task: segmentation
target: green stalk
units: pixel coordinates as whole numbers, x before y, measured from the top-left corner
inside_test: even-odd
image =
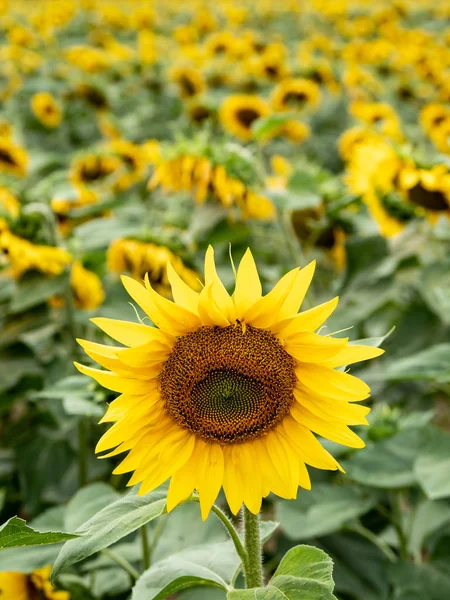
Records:
[[[145,524],[140,528],[141,536],[142,547],[143,559],[143,569],[144,571],[150,568],[150,549],[148,537],[148,532]]]
[[[114,552],[106,548],[101,550],[101,553],[105,556],[109,558],[124,569],[129,575],[133,584],[138,580],[140,575],[134,567],[124,558],[118,555]]]
[[[239,535],[236,529],[231,521],[221,509],[217,506],[213,505],[211,509],[213,513],[217,515],[226,529],[230,537],[234,544],[236,550],[242,562],[244,568],[244,572],[246,572],[247,566],[247,558],[248,560],[247,552],[243,545]],[[199,497],[193,494],[188,501],[199,502]]]
[[[401,559],[408,560],[409,555],[408,548],[408,540],[406,534],[404,530],[403,523],[401,503],[401,491],[393,491],[391,495],[391,501],[393,520],[393,524],[396,531],[399,542],[400,555]]]
[[[244,569],[247,588],[255,588],[264,586],[262,563],[262,553],[260,533],[260,518],[259,514],[255,515],[250,512],[245,506],[244,508],[245,541],[245,545],[248,559],[246,566],[244,563]]]
[[[78,423],[78,454],[79,476],[79,486],[82,487],[86,485],[88,481],[88,471],[87,448],[88,444],[87,435],[87,423],[85,418],[81,417]]]

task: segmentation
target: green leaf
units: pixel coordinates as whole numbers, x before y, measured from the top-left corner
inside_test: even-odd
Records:
[[[400,562],[390,566],[389,571],[389,578],[396,588],[395,600],[443,600],[450,597],[450,572],[442,572],[434,563],[419,565]]]
[[[296,546],[287,552],[267,587],[244,590],[232,590],[227,595],[227,600],[336,600],[333,594],[334,584],[332,577],[332,560],[326,553],[317,548],[306,546]]]
[[[0,527],[0,549],[13,548],[27,546],[31,546],[53,544],[60,542],[77,538],[77,536],[72,534],[60,532],[39,532],[26,525],[26,521],[17,517],[13,517]]]
[[[255,139],[259,140],[264,138],[271,134],[275,130],[282,125],[292,119],[291,115],[284,113],[286,114],[275,114],[264,118],[260,118],[255,121],[252,125],[252,132]]]
[[[16,291],[11,301],[10,308],[10,312],[14,314],[27,310],[44,302],[53,295],[63,294],[66,286],[67,276],[64,274],[54,277],[45,277],[41,274],[36,274],[28,274],[18,283]]]
[[[379,488],[395,489],[412,485],[416,480],[413,467],[414,460],[422,438],[422,431],[418,429],[406,429],[394,436],[375,443],[369,443],[363,451],[355,453],[347,460],[343,462],[343,467],[350,478],[359,483]]]
[[[160,516],[165,511],[166,497],[166,491],[157,491],[139,498],[136,491],[132,491],[101,510],[90,519],[80,526],[77,531],[86,534],[75,540],[71,540],[64,545],[54,565],[52,576],[54,578],[70,566],[113,544],[138,529],[143,525]]]
[[[450,260],[438,262],[427,266],[421,273],[417,288],[427,304],[440,318],[446,325],[450,325]]]
[[[84,487],[78,491],[68,504],[65,513],[65,526],[68,530],[73,531],[77,530],[84,523],[102,509],[119,499],[121,495],[107,483],[97,482]]]
[[[292,539],[301,540],[324,535],[337,531],[350,521],[368,512],[376,502],[376,497],[353,487],[340,487],[327,484],[316,484],[309,492],[300,492],[296,500],[280,501],[277,505],[277,516],[286,536]]]
[[[426,349],[411,356],[393,362],[385,368],[373,374],[374,378],[378,380],[397,381],[405,380],[422,381],[429,381],[441,383],[450,383],[450,344],[438,344]]]
[[[199,586],[208,586],[220,588],[224,590],[228,589],[227,579],[229,581],[240,564],[240,560],[231,541],[205,544],[196,548],[186,549],[178,554],[173,554],[168,558],[158,562],[145,572],[133,588],[132,600],[161,600],[183,589]]]
[[[412,554],[417,556],[421,551],[427,537],[445,525],[450,522],[450,507],[448,503],[444,501],[425,500],[414,510],[412,523],[410,528],[409,541],[409,549]]]
[[[430,427],[427,431],[425,443],[420,448],[419,454],[414,465],[414,471],[418,481],[428,498],[433,499],[438,499],[450,496],[450,433],[435,427]]]

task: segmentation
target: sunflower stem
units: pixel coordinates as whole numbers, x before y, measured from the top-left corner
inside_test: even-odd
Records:
[[[233,542],[237,552],[242,562],[245,571],[247,567],[248,557],[247,553],[243,545],[239,535],[236,529],[231,521],[221,509],[215,505],[213,505],[211,510],[217,515],[222,522],[230,536]]]
[[[140,529],[141,536],[142,550],[143,560],[142,558],[143,570],[145,571],[150,568],[150,547],[148,537],[148,532],[145,524]]]
[[[79,486],[83,487],[87,484],[88,480],[88,470],[87,447],[88,442],[87,437],[87,423],[85,419],[81,417],[78,423],[78,446],[79,444],[78,453],[79,477]]]
[[[140,576],[137,570],[124,558],[118,555],[114,552],[109,549],[105,548],[101,550],[102,554],[107,557],[114,561],[117,565],[121,566],[129,575],[131,579],[132,585],[138,580]]]
[[[232,522],[221,509],[217,506],[213,504],[211,511],[219,518],[226,529],[230,537],[233,542],[238,555],[241,559],[244,570],[245,573],[247,570],[248,557],[246,549],[245,549],[238,532]],[[192,495],[189,499],[189,501],[200,502],[198,495]]]
[[[262,557],[262,553],[260,531],[260,518],[259,514],[254,515],[244,506],[245,545],[248,559],[247,563],[244,567],[246,583],[247,588],[255,588],[264,586],[263,578]]]

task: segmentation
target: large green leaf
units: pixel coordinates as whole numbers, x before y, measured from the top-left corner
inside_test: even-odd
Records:
[[[133,491],[105,507],[78,528],[77,532],[85,534],[75,540],[71,540],[64,545],[54,565],[52,576],[54,578],[70,566],[113,544],[129,534],[135,531],[145,524],[160,516],[165,511],[166,497],[166,491],[156,491],[142,497],[137,496],[137,492]]]
[[[372,372],[371,377],[376,380],[399,381],[405,381],[409,380],[418,381],[427,381],[443,383],[450,383],[450,344],[438,344],[403,359],[399,359],[382,369]]]
[[[65,513],[65,527],[71,531],[75,531],[102,509],[111,504],[120,498],[120,494],[109,485],[102,482],[95,482],[79,490],[68,504]]]
[[[376,502],[374,495],[349,486],[341,487],[325,484],[316,484],[311,491],[305,492],[300,491],[297,500],[281,501],[277,504],[277,517],[285,533],[290,539],[303,540],[332,533],[342,528],[345,524],[369,511]]]
[[[427,537],[450,522],[450,505],[444,501],[435,501],[426,499],[415,508],[412,521],[410,528],[408,544],[410,552],[414,555],[419,556]]]
[[[427,435],[424,445],[420,447],[419,453],[414,465],[414,471],[418,481],[428,497],[432,499],[438,499],[450,496],[450,433],[440,429],[434,427],[427,429]]]
[[[438,262],[427,266],[420,274],[420,279],[417,286],[420,293],[428,305],[440,318],[446,325],[450,325],[450,260]]]
[[[441,570],[438,566],[432,563],[419,565],[410,563],[397,563],[390,566],[389,573],[389,580],[394,584],[396,591],[395,595],[393,596],[395,600],[442,600],[450,598],[450,572]]]
[[[72,534],[61,532],[39,532],[26,525],[25,520],[17,517],[13,517],[0,527],[0,549],[13,548],[27,546],[31,546],[53,544],[76,538],[78,537]]]
[[[227,591],[229,582],[241,562],[231,541],[205,544],[196,548],[186,549],[178,554],[174,554],[156,564],[144,573],[133,589],[132,600],[161,600],[179,591],[190,587],[205,586],[217,587]]]
[[[390,438],[385,439],[375,443],[369,443],[363,451],[354,454],[347,460],[343,462],[343,466],[348,476],[359,483],[379,488],[399,488],[412,485],[416,479],[413,468],[414,460],[422,438],[422,431],[418,429],[407,429]]]
[[[45,301],[52,296],[64,293],[67,280],[67,276],[65,274],[55,277],[45,277],[41,274],[30,274],[18,283],[16,291],[11,301],[10,308],[10,312],[17,313],[27,310]]]
[[[233,590],[228,593],[226,600],[336,600],[333,594],[334,584],[332,577],[332,560],[326,553],[317,548],[306,546],[296,546],[287,552],[267,587],[244,590]]]

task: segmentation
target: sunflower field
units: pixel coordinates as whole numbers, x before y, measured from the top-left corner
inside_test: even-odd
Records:
[[[450,596],[450,0],[413,0],[0,0],[0,600],[448,600]]]

